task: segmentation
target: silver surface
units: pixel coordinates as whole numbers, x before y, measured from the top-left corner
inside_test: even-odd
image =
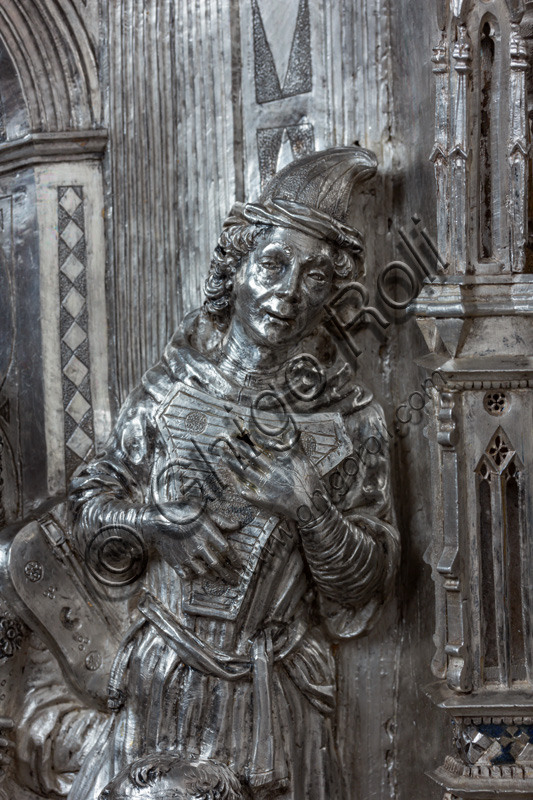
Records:
[[[347,791],[332,723],[337,699],[333,643],[362,635],[376,623],[392,590],[398,562],[399,534],[392,524],[389,455],[382,442],[383,413],[370,392],[358,383],[335,338],[326,330],[328,301],[357,276],[364,239],[347,217],[354,187],[376,174],[376,156],[360,148],[341,147],[313,154],[292,163],[272,179],[255,203],[235,204],[220,236],[206,284],[206,305],[188,318],[127,400],[104,451],[74,472],[67,507],[59,506],[4,536],[1,587],[10,608],[54,655],[67,686],[58,681],[58,672],[42,670],[43,690],[23,693],[14,721],[18,741],[14,768],[18,786],[47,794],[60,790],[73,800],[93,798],[140,756],[167,752],[177,759],[223,760],[250,797],[344,797]],[[78,735],[75,745],[65,717],[46,713],[57,692],[64,694]],[[81,203],[80,193],[58,190],[66,213],[64,239]],[[80,360],[69,380],[81,387],[87,371]],[[71,291],[62,305],[85,302]],[[48,755],[39,761],[38,743],[45,741]],[[72,236],[84,245],[78,222]],[[37,770],[26,769],[37,758]]]
[[[446,196],[446,164],[436,193],[430,156],[434,139],[434,93],[430,57],[441,27],[447,28],[447,4],[405,0],[392,4],[371,0],[288,2],[86,2],[82,0],[4,1],[0,21],[3,46],[0,82],[0,160],[3,220],[13,205],[13,225],[2,229],[1,305],[1,370],[12,364],[6,382],[0,374],[2,511],[6,521],[19,520],[50,494],[63,493],[69,473],[66,444],[85,405],[63,394],[62,312],[61,257],[57,251],[58,189],[73,186],[82,188],[87,249],[86,269],[91,410],[86,412],[98,429],[92,441],[100,446],[110,428],[107,393],[107,349],[110,357],[109,382],[116,410],[159,354],[186,310],[197,307],[216,232],[234,200],[257,196],[263,178],[304,150],[357,141],[379,153],[380,173],[372,187],[360,192],[353,215],[366,235],[366,273],[362,278],[372,301],[381,267],[399,253],[396,231],[420,211],[431,234],[446,235],[446,217],[434,205]],[[409,407],[414,392],[425,392],[422,374],[413,361],[427,349],[413,322],[399,318],[383,334],[369,326],[353,335],[360,350],[357,380],[369,385],[385,407],[384,440],[391,444],[391,480],[404,551],[398,587],[380,622],[367,636],[337,644],[337,742],[350,797],[440,799],[443,790],[424,776],[449,750],[450,729],[419,688],[431,679],[429,663],[440,676],[445,668],[445,588],[428,548],[441,546],[430,515],[441,499],[428,477],[433,463],[439,485],[441,456],[436,417]],[[3,652],[11,654],[0,662],[0,714],[18,715],[27,696],[49,699],[45,710],[27,713],[6,737],[17,739],[18,769],[35,777],[37,793],[22,790],[11,773],[1,786],[7,798],[65,796],[86,752],[76,755],[80,743],[107,736],[100,710],[77,717],[79,702],[67,689],[54,660],[5,603],[0,603]],[[483,401],[491,387],[473,385],[490,379],[498,364],[494,358],[459,365],[473,395],[468,414],[480,427],[480,450],[471,452],[471,476],[494,433]],[[111,598],[118,625],[127,626],[138,573],[145,555],[132,531],[123,529],[133,559],[118,588],[95,581],[101,604]],[[430,347],[441,339],[451,351],[461,350],[466,329],[454,321],[434,326],[426,317],[422,326]],[[474,324],[476,341],[501,344],[506,336],[527,337],[528,324],[512,328],[482,319]],[[446,314],[475,306],[470,288],[445,286]],[[528,290],[518,284],[493,307],[527,310]],[[103,219],[99,159],[106,141],[104,126],[110,131],[104,165],[106,247],[94,221]],[[519,57],[513,79],[515,122],[522,124],[524,95]],[[502,139],[501,170],[523,163],[520,146],[513,156]],[[518,422],[531,412],[516,394],[508,412]],[[504,215],[512,211],[521,238],[521,189]],[[43,733],[43,750],[35,750],[33,733],[58,726],[56,739]],[[500,420],[514,449],[522,439],[505,416]],[[531,49],[530,13],[527,9],[519,31]],[[87,440],[81,434],[70,443],[90,461]],[[437,578],[437,623],[434,643],[434,598],[430,560]],[[461,439],[446,452],[447,467],[461,455]],[[471,3],[475,13],[494,13],[495,3]],[[450,434],[449,406],[444,405],[441,438]],[[523,8],[520,2],[506,4],[517,23]],[[88,554],[91,565],[100,555],[99,539]],[[488,716],[497,717],[493,699],[484,708]],[[504,365],[506,392],[511,389],[508,363]],[[530,103],[531,81],[526,71],[525,94]],[[112,560],[104,568],[108,580],[116,566]],[[479,294],[491,298],[495,287],[486,286]],[[7,295],[4,260],[11,268]],[[502,118],[506,127],[512,116],[507,105]],[[294,38],[298,57],[289,65]],[[455,3],[453,8],[467,14],[467,4]],[[54,603],[41,589],[42,605]],[[461,429],[458,406],[451,413]]]

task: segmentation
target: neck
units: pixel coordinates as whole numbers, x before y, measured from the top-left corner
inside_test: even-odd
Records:
[[[221,350],[222,355],[233,365],[247,374],[254,373],[260,373],[265,374],[276,371],[282,364],[286,363],[290,353],[288,347],[272,347],[254,342],[240,323],[233,319],[222,343]]]

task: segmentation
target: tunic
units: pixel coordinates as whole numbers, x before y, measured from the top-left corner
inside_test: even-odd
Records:
[[[398,536],[391,522],[389,463],[382,412],[369,393],[357,385],[339,359],[330,367],[325,391],[311,403],[289,398],[297,413],[339,412],[354,449],[349,468],[340,480],[325,481],[338,514],[326,538],[305,539],[294,521],[279,520],[265,541],[234,620],[184,610],[184,582],[158,551],[152,551],[143,581],[144,588],[135,625],[118,656],[110,687],[118,708],[109,731],[86,758],[69,794],[70,800],[92,800],[117,772],[137,757],[154,750],[170,750],[225,761],[249,788],[252,797],[278,797],[294,800],[329,800],[346,797],[331,721],[335,707],[335,664],[332,642],[363,634],[373,624],[391,587],[398,556]],[[81,553],[96,530],[105,525],[141,527],[142,507],[153,502],[154,468],[174,459],[156,418],[177,384],[242,407],[251,404],[255,388],[237,383],[221,370],[210,355],[195,348],[186,334],[178,333],[169,344],[161,361],[145,374],[141,384],[126,401],[106,450],[74,478],[70,493],[75,540]]]

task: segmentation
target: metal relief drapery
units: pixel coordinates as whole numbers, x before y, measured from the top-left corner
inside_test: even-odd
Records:
[[[256,197],[274,173],[297,157],[336,144],[359,142],[379,152],[380,177],[363,199],[369,288],[386,257],[394,224],[422,209],[431,229],[433,196],[423,181],[429,91],[421,77],[434,8],[413,0],[392,4],[371,0],[151,2],[127,0],[100,4],[79,0],[0,1],[0,334],[7,347],[0,346],[0,525],[25,517],[47,495],[63,494],[74,466],[91,460],[110,430],[107,336],[113,404],[117,409],[161,351],[179,320],[198,305],[214,239],[233,201]],[[439,3],[443,33],[434,55],[436,98],[435,168],[439,253],[446,270],[421,294],[417,318],[432,354],[425,363],[440,390],[428,429],[432,462],[433,568],[437,605],[433,671],[442,683],[430,693],[452,715],[454,748],[436,777],[454,798],[473,793],[528,792],[531,772],[530,648],[529,438],[530,262],[527,203],[530,162],[527,107],[531,14],[528,2]],[[383,428],[396,456],[394,478],[402,497],[402,529],[411,545],[403,567],[401,614],[366,640],[338,646],[340,752],[350,786],[346,796],[409,796],[436,752],[437,730],[413,748],[411,730],[428,730],[427,716],[414,687],[424,640],[426,586],[419,563],[427,544],[425,454],[413,423],[403,441]],[[39,597],[42,637],[55,619],[62,667],[73,651],[82,686],[98,684],[106,626],[123,628],[148,558],[136,528],[126,521],[117,540],[107,530],[71,561],[71,525],[59,511],[52,520],[43,516],[24,546],[44,548],[25,557],[19,585]],[[93,741],[109,736],[107,704],[83,714],[54,664],[12,602],[0,601],[0,699],[9,715],[25,712],[17,731],[20,776],[41,782],[37,797],[66,795]],[[139,793],[148,775],[162,792],[213,784],[232,798],[243,790],[225,764],[147,754],[120,772],[106,794]],[[376,340],[362,356],[362,375],[392,391],[390,415],[417,376],[406,365],[418,345],[408,326],[397,327],[389,343]],[[180,652],[196,647],[161,605],[147,599],[111,673],[109,705],[121,713],[140,639],[138,623],[179,641]],[[198,489],[210,409],[194,394],[188,411],[169,405],[181,434],[198,439],[184,485]],[[43,759],[29,760],[32,732],[45,730],[45,713],[26,704],[42,690],[52,714],[63,708],[50,749],[72,755],[49,760],[50,774],[39,773]],[[254,650],[254,682],[280,667],[281,629],[274,630]],[[260,528],[243,502],[225,503],[219,488],[229,477],[208,478],[211,509],[231,511],[249,532]],[[222,604],[219,578],[196,579],[186,601],[193,607]],[[302,430],[302,444],[316,462],[338,429],[327,417],[322,431]],[[171,651],[156,665],[156,644],[148,637],[141,643],[163,695]],[[129,453],[142,464],[148,438],[134,421],[126,430]],[[292,534],[284,528],[270,538],[263,559],[281,560]],[[220,641],[204,655],[219,672],[244,669],[241,661],[229,664]],[[268,713],[250,741],[277,739]],[[82,615],[74,605],[86,578],[89,582]],[[435,798],[443,792],[428,782],[423,793]],[[32,684],[35,675],[51,676],[47,687]],[[267,692],[259,695],[271,708],[277,699]],[[116,630],[103,653],[117,649]],[[8,782],[9,800],[23,789]],[[170,486],[178,464],[164,474]],[[207,389],[219,386],[216,370]],[[254,427],[241,413],[239,425]]]
[[[0,559],[2,597],[16,617],[4,616],[6,662],[14,656],[26,627],[39,639],[26,641],[27,682],[2,729],[15,728],[16,752],[7,787],[75,800],[122,796],[159,796],[174,770],[191,798],[193,782],[202,780],[206,792],[238,797],[345,797],[348,791],[331,722],[337,706],[333,642],[359,637],[376,623],[392,591],[398,560],[398,534],[392,523],[389,455],[382,446],[360,461],[355,447],[384,427],[382,411],[368,390],[356,382],[323,313],[331,297],[356,276],[363,253],[363,235],[348,221],[348,207],[354,188],[376,175],[375,154],[358,147],[338,147],[299,158],[274,176],[254,203],[235,203],[223,227],[206,282],[205,307],[190,315],[123,406],[113,433],[101,452],[75,471],[67,499],[30,522],[4,531]],[[71,273],[61,295],[71,329],[84,323],[83,264],[86,224],[83,189],[61,184],[55,196],[60,205],[60,264]],[[63,370],[82,398],[87,369],[76,352],[86,339],[66,333],[72,353]],[[76,393],[65,408],[75,421]],[[308,363],[320,380],[309,383]],[[151,770],[144,781],[137,777],[148,764]],[[75,431],[65,442],[73,450]]]

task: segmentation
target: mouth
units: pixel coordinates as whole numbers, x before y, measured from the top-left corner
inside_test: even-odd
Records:
[[[279,312],[268,309],[264,309],[266,316],[272,320],[282,324],[286,326],[290,326],[296,319],[295,315],[284,315]]]

